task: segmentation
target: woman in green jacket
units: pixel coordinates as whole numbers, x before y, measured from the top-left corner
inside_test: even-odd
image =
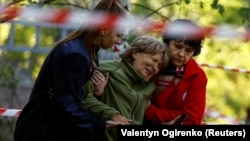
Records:
[[[100,64],[97,71],[95,71],[92,77],[90,82],[86,86],[86,88],[88,95],[84,103],[84,108],[97,115],[110,120],[117,121],[121,122],[125,124],[142,124],[145,110],[149,104],[149,100],[150,96],[155,88],[155,85],[150,79],[157,74],[160,69],[168,64],[169,58],[168,53],[166,49],[166,45],[157,39],[151,36],[144,35],[137,38],[120,56],[121,60],[111,60],[100,62]],[[103,133],[94,136],[92,140],[112,141],[116,139],[116,133],[115,129],[113,130],[107,130]]]

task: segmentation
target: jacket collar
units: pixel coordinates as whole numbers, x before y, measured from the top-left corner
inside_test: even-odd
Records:
[[[186,65],[185,71],[186,70],[184,73],[185,75],[184,76],[185,78],[188,77],[195,75],[199,73],[200,69],[199,70],[200,67],[193,58],[191,58]]]
[[[124,68],[125,73],[129,79],[133,82],[140,82],[145,81],[146,82],[149,80],[144,79],[134,68],[131,64],[125,61],[122,61],[122,63],[123,63],[125,67],[124,66],[125,70]]]

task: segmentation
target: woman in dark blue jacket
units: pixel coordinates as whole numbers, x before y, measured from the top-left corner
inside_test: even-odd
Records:
[[[82,102],[86,95],[83,85],[90,79],[92,72],[98,65],[97,51],[101,48],[106,49],[112,47],[113,44],[120,44],[123,31],[114,30],[110,25],[103,25],[102,27],[95,30],[86,30],[80,29],[70,35],[61,41],[58,42],[47,57],[41,69],[33,88],[28,102],[23,109],[17,121],[14,136],[14,141],[84,141],[88,135],[101,131],[107,128],[115,126],[117,123],[105,120],[99,117],[94,116],[83,109]],[[124,10],[116,1],[110,0],[101,0],[93,11],[98,11],[110,14],[116,14],[119,16],[125,16],[126,14]]]

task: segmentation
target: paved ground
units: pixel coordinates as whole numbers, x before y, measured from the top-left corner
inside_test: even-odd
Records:
[[[17,109],[22,109],[22,108],[26,103],[28,99],[31,90],[31,86],[24,86],[20,85],[15,88],[11,88],[0,87],[0,108]],[[0,116],[0,141],[13,141],[13,133],[17,117],[14,117]]]
[[[5,108],[20,109],[25,105],[27,101],[31,90],[31,86],[27,87],[22,87],[18,86],[15,88],[8,88],[0,87],[0,108]]]
[[[28,100],[30,92],[32,87],[32,83],[27,83],[27,81],[23,80],[17,87],[11,88],[1,87],[0,85],[0,108],[15,109],[22,109]],[[17,117],[4,116],[0,116],[0,141],[13,141],[13,134],[17,118]]]

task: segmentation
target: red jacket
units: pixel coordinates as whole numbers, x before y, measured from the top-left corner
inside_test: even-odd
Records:
[[[173,120],[174,118],[183,113],[187,113],[188,117],[184,122],[184,124],[195,125],[201,124],[203,117],[205,109],[206,101],[206,92],[207,78],[205,73],[195,61],[191,58],[187,64],[185,70],[184,74],[177,85],[176,85],[171,89],[166,88],[156,97],[156,104],[150,104],[145,113],[145,120],[159,124]]]

